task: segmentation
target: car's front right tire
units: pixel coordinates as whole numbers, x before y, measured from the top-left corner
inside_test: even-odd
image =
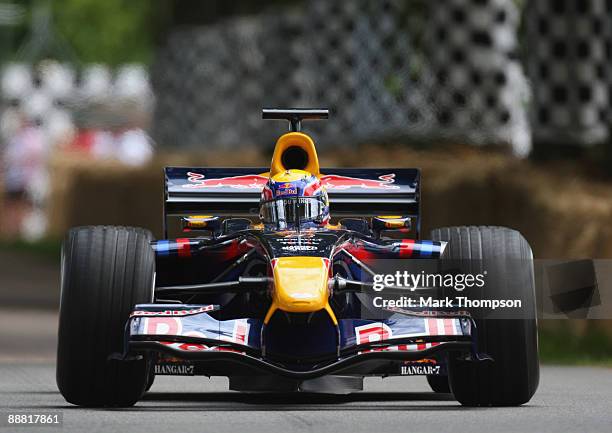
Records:
[[[108,360],[110,354],[123,352],[124,330],[127,319],[135,304],[151,302],[155,268],[154,254],[150,244],[152,237],[150,232],[143,229],[122,227],[95,226],[70,229],[62,247],[62,274],[56,378],[60,392],[69,403],[85,406],[131,406],[142,396],[148,383],[151,366],[149,360],[121,361]]]
[[[516,406],[528,402],[536,391],[539,381],[539,367],[533,260],[531,249],[524,237],[517,231],[502,227],[480,226],[460,226],[433,230],[431,239],[448,242],[446,256],[466,274],[486,273],[486,284],[484,288],[488,298],[502,300],[519,298],[522,302],[520,316],[497,318],[479,317],[475,319],[478,350],[490,356],[494,361],[482,361],[466,360],[456,356],[449,356],[448,368],[450,389],[459,402],[467,406]]]

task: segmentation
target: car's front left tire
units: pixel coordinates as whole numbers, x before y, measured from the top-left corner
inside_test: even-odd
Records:
[[[131,406],[142,396],[148,383],[151,366],[146,358],[133,361],[119,361],[109,360],[109,354],[123,352],[124,330],[127,319],[135,304],[150,302],[152,297],[155,267],[154,254],[150,244],[152,237],[150,232],[143,229],[122,227],[95,226],[70,229],[64,242],[62,252],[62,276],[56,377],[59,390],[66,400],[72,404],[86,406]]]
[[[448,376],[438,375],[429,375],[426,376],[428,384],[432,390],[436,393],[451,393],[450,387],[448,379]]]

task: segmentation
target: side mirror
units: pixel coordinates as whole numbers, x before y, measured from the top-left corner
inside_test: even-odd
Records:
[[[342,228],[348,230],[366,234],[371,235],[370,227],[366,219],[358,218],[341,218],[338,222]]]
[[[376,236],[380,237],[382,232],[389,231],[393,231],[402,233],[406,233],[410,232],[411,228],[411,218],[402,216],[378,216],[372,218],[372,229]]]
[[[227,234],[249,229],[252,225],[252,221],[247,218],[228,218],[223,221],[222,226],[222,233]]]
[[[215,236],[220,232],[222,220],[217,216],[197,215],[193,216],[182,217],[181,220],[182,228],[183,232],[198,231],[206,231],[211,232],[212,235]]]

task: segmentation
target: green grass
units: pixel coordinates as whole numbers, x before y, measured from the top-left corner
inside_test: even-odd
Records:
[[[577,335],[573,333],[568,323],[554,330],[545,329],[540,331],[540,358],[543,363],[552,364],[575,365],[590,365],[603,366],[612,368],[612,339],[610,335],[598,330],[591,330],[583,335]]]
[[[43,239],[43,240],[32,242],[21,240],[0,240],[0,251],[8,252],[25,253],[35,256],[51,260],[60,261],[61,245],[61,241],[58,239]]]

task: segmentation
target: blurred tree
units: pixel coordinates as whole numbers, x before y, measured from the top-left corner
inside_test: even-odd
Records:
[[[30,18],[22,23],[14,32],[15,36],[12,48],[14,54],[31,33],[32,13],[39,6],[48,4],[52,11],[53,31],[58,37],[67,42],[78,60],[83,63],[99,62],[114,65],[127,62],[140,62],[149,63],[153,58],[157,42],[163,38],[166,29],[172,26],[207,24],[229,16],[256,13],[268,8],[298,3],[301,0],[262,0],[255,2],[248,0],[102,0],[13,0],[11,2],[25,7]]]
[[[32,36],[35,16],[34,12],[42,6],[51,7],[53,32],[70,46],[78,61],[85,63],[98,62],[114,65],[129,62],[150,62],[153,57],[156,39],[163,29],[168,18],[172,0],[16,0],[11,1],[24,7],[29,17],[16,30],[12,49],[15,54],[18,48]]]
[[[153,40],[157,23],[156,12],[163,8],[163,2],[144,0],[63,0],[53,2],[53,14],[57,31],[61,35],[70,43],[79,60],[86,63],[91,62],[102,62],[115,65],[126,62],[149,62],[152,56]]]
[[[25,8],[13,2],[4,1],[0,0],[0,63],[8,58],[9,58],[12,52],[16,33],[18,28],[22,25],[25,20]]]

